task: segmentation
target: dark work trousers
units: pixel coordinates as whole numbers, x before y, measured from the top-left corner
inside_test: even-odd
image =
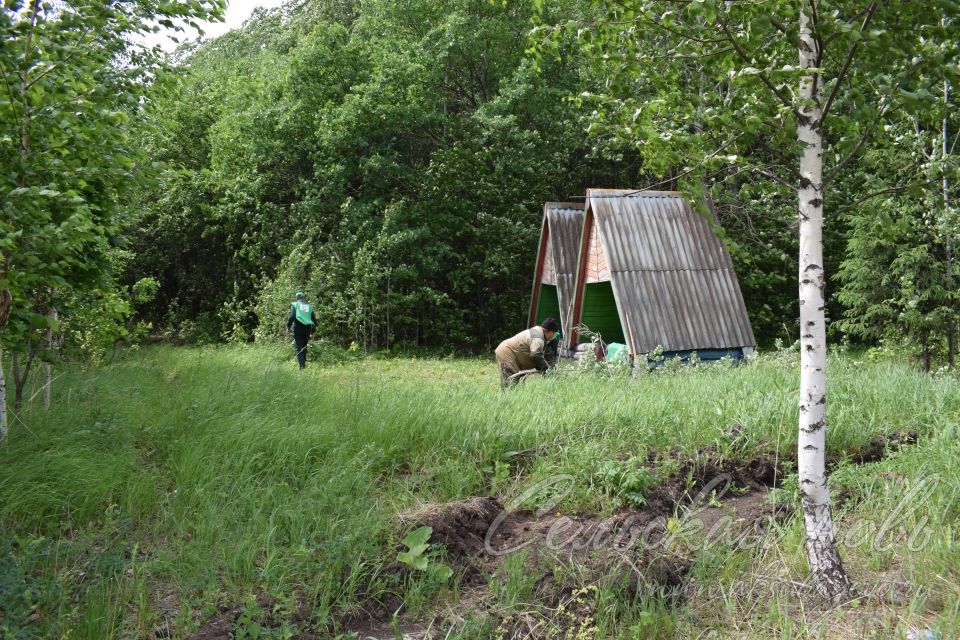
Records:
[[[299,324],[294,327],[294,335],[296,352],[296,356],[300,369],[304,369],[306,364],[307,346],[310,334],[310,327],[305,325],[299,325]]]

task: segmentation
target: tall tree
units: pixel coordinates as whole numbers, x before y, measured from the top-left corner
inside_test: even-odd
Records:
[[[958,139],[958,102],[952,90],[952,67],[960,52],[960,42],[950,36],[956,16],[942,16],[939,33],[924,34],[919,52],[910,62],[914,75],[926,81],[918,88],[902,87],[903,100],[915,105],[899,120],[887,122],[856,169],[837,182],[837,190],[850,194],[851,202],[841,208],[849,239],[846,254],[838,275],[842,284],[837,296],[844,305],[843,320],[836,325],[846,334],[869,340],[881,339],[914,351],[927,371],[941,354],[949,367],[954,367],[957,323],[960,318],[960,294],[954,272],[954,240],[958,234],[958,222],[953,205],[958,187],[956,179],[960,171],[954,156]],[[856,191],[866,185],[882,196],[867,201]]]
[[[809,566],[821,592],[834,599],[845,598],[851,591],[851,585],[835,544],[831,505],[825,467],[826,405],[826,338],[825,293],[826,285],[823,255],[823,213],[824,199],[823,158],[823,132],[824,114],[830,110],[823,102],[820,66],[824,60],[824,39],[815,34],[813,21],[818,9],[816,0],[807,5],[801,4],[799,15],[799,38],[798,43],[801,73],[797,119],[797,137],[801,145],[798,186],[800,243],[799,254],[799,294],[801,345],[798,456],[798,473],[801,491]],[[866,28],[875,5],[868,7],[861,31]],[[839,87],[844,78],[840,75],[834,79],[834,88]],[[851,57],[855,49],[855,43],[851,48]]]

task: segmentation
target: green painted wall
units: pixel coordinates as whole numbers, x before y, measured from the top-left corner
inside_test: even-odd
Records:
[[[589,283],[585,285],[585,290],[581,322],[589,327],[592,331],[600,334],[605,342],[616,342],[625,343],[624,333],[620,323],[612,287],[612,283],[608,281],[599,283]],[[580,336],[579,342],[589,342],[588,338]]]
[[[539,295],[535,321],[539,324],[540,322],[549,317],[553,317],[558,323],[561,321],[559,304],[557,291],[557,287],[553,285],[541,284]]]

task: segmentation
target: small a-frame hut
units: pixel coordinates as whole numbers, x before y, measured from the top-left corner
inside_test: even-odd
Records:
[[[684,356],[695,350],[704,361],[729,355],[739,356],[752,351],[756,343],[730,256],[706,220],[677,192],[666,192],[589,189],[586,200],[571,321],[572,330],[565,333],[568,348],[573,349],[582,338],[575,329],[582,323],[601,335],[606,342],[624,342],[632,355],[646,354],[661,346],[667,356]]]
[[[547,317],[555,317],[561,324],[563,335],[569,335],[572,329],[571,316],[584,211],[584,203],[548,202],[544,206],[544,212],[535,271],[528,325],[532,327]]]

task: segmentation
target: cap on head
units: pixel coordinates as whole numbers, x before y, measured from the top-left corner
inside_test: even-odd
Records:
[[[305,298],[305,296],[304,292],[300,291],[295,294],[295,297],[298,299]]]

